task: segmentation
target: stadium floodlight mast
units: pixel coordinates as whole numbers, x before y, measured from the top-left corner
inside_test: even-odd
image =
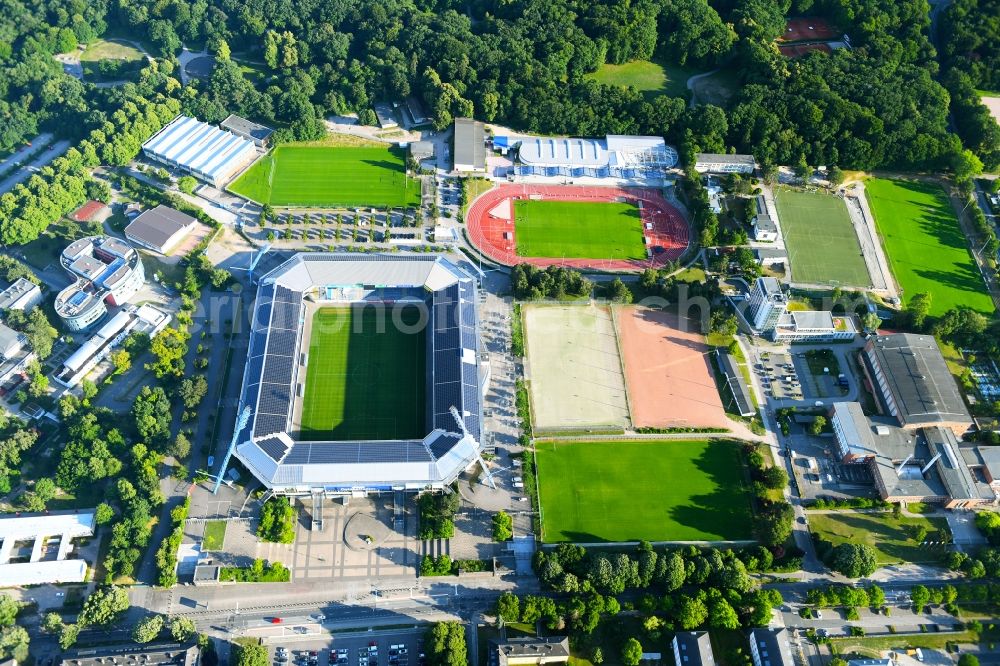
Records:
[[[219,473],[215,478],[212,494],[217,494],[228,465],[236,446],[238,437],[249,421],[251,413],[251,408],[247,404],[239,414],[231,441],[220,467]]]
[[[247,267],[233,267],[232,270],[247,271],[247,281],[251,286],[253,283],[253,271],[264,256],[273,246],[269,243],[265,243],[250,260],[250,265]]]
[[[486,476],[487,481],[492,490],[496,490],[497,488],[491,472],[487,466],[485,461],[482,457],[480,449],[477,447],[475,450],[477,459]],[[448,409],[465,437],[470,437],[464,421],[456,407],[453,405]]]

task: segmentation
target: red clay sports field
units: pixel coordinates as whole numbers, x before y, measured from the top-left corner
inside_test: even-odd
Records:
[[[471,242],[488,258],[505,265],[527,263],[541,267],[556,265],[575,268],[601,270],[637,270],[661,266],[680,257],[688,247],[690,236],[689,226],[678,210],[665,200],[658,190],[644,188],[591,187],[521,184],[504,184],[485,193],[475,200],[469,209],[467,217],[468,231]],[[631,202],[639,206],[647,248],[651,249],[651,257],[645,260],[622,260],[570,258],[545,258],[520,256],[517,251],[513,201],[519,199],[536,199],[590,202]]]

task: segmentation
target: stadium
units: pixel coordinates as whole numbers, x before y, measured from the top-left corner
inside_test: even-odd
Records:
[[[511,178],[558,182],[570,178],[582,181],[613,179],[629,183],[655,185],[667,178],[669,170],[677,164],[678,154],[674,148],[665,144],[661,137],[645,136],[609,135],[604,139],[496,136],[493,140],[493,147],[505,153],[509,151],[517,155]]]
[[[482,395],[489,373],[481,370],[476,278],[441,256],[366,255],[312,253],[296,255],[260,279],[239,411],[249,408],[249,420],[237,426],[234,454],[268,489],[281,494],[361,495],[386,491],[441,489],[480,457]]]
[[[505,265],[528,263],[542,267],[554,265],[583,269],[610,271],[632,271],[661,267],[683,255],[690,243],[690,229],[682,214],[655,188],[590,187],[533,184],[503,184],[479,196],[468,209],[467,220],[469,239],[487,258]]]

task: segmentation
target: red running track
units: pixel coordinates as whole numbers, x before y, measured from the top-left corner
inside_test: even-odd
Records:
[[[681,256],[687,248],[690,240],[690,228],[679,211],[665,200],[658,190],[645,188],[591,187],[526,184],[504,184],[483,194],[472,203],[467,216],[468,233],[472,243],[485,255],[496,262],[509,266],[524,262],[541,267],[553,265],[582,269],[622,271],[661,267]],[[533,196],[551,200],[597,202],[629,201],[641,206],[643,232],[648,240],[647,247],[657,249],[648,260],[616,260],[596,258],[552,258],[524,257],[517,254],[513,199],[526,199]],[[490,212],[506,200],[510,200],[510,220],[494,216]]]

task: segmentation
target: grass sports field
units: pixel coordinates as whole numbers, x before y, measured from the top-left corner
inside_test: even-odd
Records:
[[[379,332],[380,313],[374,308],[331,307],[318,310],[313,319],[301,420],[302,438],[308,440],[400,439],[419,438],[425,436],[425,334],[423,330],[415,333],[401,331],[394,327],[389,313],[384,314],[384,328]],[[419,308],[410,307],[401,311],[400,320],[404,326],[411,326],[421,319]]]
[[[417,206],[420,202],[420,182],[406,177],[403,151],[391,146],[298,146],[293,144],[279,146],[256,163],[228,187],[235,193],[261,203],[268,203],[274,206],[352,207],[358,206],[391,207]]]
[[[516,200],[514,208],[517,252],[522,257],[624,259],[642,260],[646,258],[639,207],[630,203],[579,202],[547,200]]]
[[[669,441],[544,442],[537,444],[536,453],[544,542],[570,541],[585,542],[648,540],[736,540],[752,538],[750,505],[738,443],[726,441]]]
[[[925,292],[931,295],[930,315],[939,315],[957,306],[967,306],[984,314],[993,313],[994,307],[968,248],[968,242],[960,227],[953,209],[944,191],[938,185],[887,179],[872,179],[866,183],[867,196],[894,275],[907,301],[915,294]]]
[[[605,63],[597,71],[584,76],[602,84],[623,87],[633,87],[650,98],[663,94],[675,97],[682,97],[687,94],[687,79],[699,72],[693,69],[646,60],[636,60],[620,64]]]
[[[860,245],[845,204],[840,198],[832,195],[786,189],[782,188],[775,191],[775,201],[789,256],[793,280],[797,282],[819,284],[837,284],[867,288],[871,283]]]

